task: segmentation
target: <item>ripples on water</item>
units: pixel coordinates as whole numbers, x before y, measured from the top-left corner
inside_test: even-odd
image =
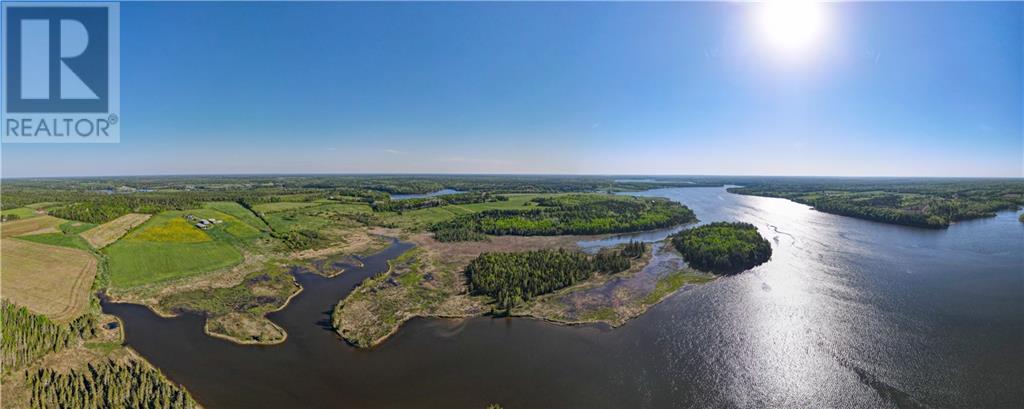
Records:
[[[750,221],[773,243],[773,259],[755,269],[677,294],[618,330],[597,326],[566,327],[526,319],[412,320],[393,338],[374,350],[355,350],[317,326],[336,300],[363,276],[383,268],[383,257],[366,259],[366,267],[341,274],[341,284],[315,277],[300,278],[306,289],[286,310],[270,316],[291,334],[286,344],[270,347],[241,347],[203,335],[199,318],[160,319],[140,306],[110,305],[105,307],[126,319],[127,342],[211,407],[409,407],[480,408],[497,401],[509,408],[816,407],[1024,407],[1024,251],[1024,228],[1009,211],[995,218],[961,223],[944,230],[927,230],[882,224],[825,214],[786,200],[733,195],[720,188],[674,188],[642,193],[681,201],[693,209],[702,221]],[[590,249],[603,243],[580,243]]]

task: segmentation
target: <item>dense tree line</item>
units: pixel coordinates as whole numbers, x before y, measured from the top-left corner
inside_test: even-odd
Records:
[[[641,241],[636,241],[630,240],[630,242],[625,245],[622,251],[622,255],[631,258],[639,258],[645,253],[646,249],[646,245]]]
[[[771,244],[759,234],[756,227],[748,223],[739,223],[718,222],[682,231],[672,236],[672,244],[682,254],[685,261],[697,269],[723,274],[733,274],[749,269],[770,259],[772,252]]]
[[[547,250],[507,253],[483,253],[471,262],[465,269],[471,293],[487,295],[495,298],[497,307],[507,310],[538,295],[548,293],[574,284],[590,277],[596,272],[612,274],[629,269],[631,259],[620,251],[606,251],[593,256],[580,252],[561,249]]]
[[[929,228],[943,228],[949,225],[951,219],[939,215],[917,210],[907,210],[891,207],[864,205],[854,203],[842,198],[834,197],[822,197],[804,202],[819,211],[886,223]]]
[[[548,235],[616,233],[656,229],[696,221],[696,217],[690,209],[678,203],[662,199],[632,199],[594,195],[573,195],[560,197],[535,199],[537,207],[521,210],[491,210],[469,215],[465,215],[433,225],[431,229],[439,241],[479,240],[485,238],[484,234],[497,235]]]
[[[952,222],[994,216],[997,211],[1015,209],[1024,204],[1024,182],[1008,180],[916,179],[909,180],[893,179],[861,179],[843,180],[814,178],[774,180],[728,189],[734,193],[784,198],[812,206],[819,211],[887,223],[930,228],[945,228]]]
[[[198,192],[194,191],[115,193],[55,191],[40,195],[35,192],[14,191],[10,193],[4,192],[3,209],[34,203],[53,202],[58,203],[46,209],[47,213],[60,218],[98,224],[106,222],[128,213],[148,213],[153,214],[169,210],[184,210],[197,208],[207,201],[235,201],[241,203],[259,203],[269,199],[253,192],[238,191],[234,192]]]
[[[285,246],[292,250],[303,250],[318,247],[328,239],[318,232],[313,230],[304,229],[302,230],[283,232],[274,232],[270,234],[275,238],[280,239]]]
[[[460,223],[440,223],[431,227],[435,240],[443,242],[481,241],[488,241],[488,236],[484,233],[479,231],[471,225]]]
[[[68,324],[62,324],[54,323],[46,317],[32,313],[27,309],[3,300],[0,304],[0,311],[2,311],[2,338],[0,342],[2,357],[2,365],[5,370],[15,369],[27,364],[46,354],[59,351],[83,339],[88,339],[96,336],[96,323],[95,316],[91,314],[84,315]]]
[[[480,203],[502,201],[507,201],[508,197],[501,195],[497,195],[486,192],[469,192],[423,198],[417,198],[398,200],[391,200],[375,201],[370,205],[374,211],[383,212],[397,212],[450,205]]]
[[[99,197],[85,201],[77,202],[49,209],[48,213],[54,216],[66,219],[99,224],[109,221],[128,213],[149,213],[153,214],[168,210],[184,210],[201,206],[201,202],[194,197],[187,195],[107,195],[107,197]]]
[[[258,211],[254,208],[254,204],[252,200],[248,198],[240,198],[236,200],[236,204],[237,203],[255,216],[262,221],[265,226],[271,231],[273,231],[273,227],[271,223],[266,219],[263,213]]]
[[[96,364],[89,364],[87,368],[61,372],[45,368],[27,373],[27,380],[31,390],[30,404],[32,408],[131,408],[164,409],[195,408],[196,404],[184,388],[170,382],[156,370],[136,361],[129,361],[124,363],[107,360]]]
[[[595,271],[607,274],[612,274],[629,269],[631,258],[626,256],[620,252],[600,252],[592,257],[593,268]]]

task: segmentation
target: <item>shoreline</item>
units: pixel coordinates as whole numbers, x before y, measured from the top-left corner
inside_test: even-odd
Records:
[[[688,287],[697,286],[704,283],[685,283],[679,287],[663,295],[656,301],[650,304],[642,303],[629,312],[612,318],[580,318],[568,319],[535,311],[514,311],[508,316],[493,315],[485,311],[463,314],[414,314],[403,317],[397,322],[383,335],[373,340],[366,346],[359,345],[356,338],[348,337],[337,328],[333,330],[340,340],[356,349],[372,349],[382,344],[397,333],[408,321],[419,318],[426,319],[456,319],[463,320],[479,317],[536,319],[558,325],[574,326],[585,325],[606,325],[611,328],[620,328],[630,321],[646,313],[649,309]],[[243,339],[211,330],[211,317],[197,312],[185,312],[202,316],[204,320],[203,331],[205,335],[245,346],[268,346],[279,345],[287,341],[289,335],[286,329],[269,318],[269,314],[281,311],[288,307],[293,299],[302,293],[305,289],[295,277],[301,272],[289,271],[297,288],[280,306],[262,314],[258,319],[265,321],[281,333],[281,337],[270,341],[263,341]],[[643,263],[635,266],[625,275],[598,275],[569,287],[537,298],[528,306],[520,308],[528,309],[554,297],[561,296],[602,285],[614,278],[629,278],[639,273],[650,264],[654,257],[653,247],[647,254]],[[159,317],[165,319],[178,318],[184,314],[167,312],[149,303],[139,303],[123,300],[115,296],[107,295],[107,302],[142,305]],[[306,272],[329,279],[333,279],[346,272],[349,268],[345,268],[327,275],[317,271]],[[389,274],[394,271],[393,258],[387,261],[388,269],[368,278]],[[337,302],[331,314],[332,325],[336,325],[334,317],[339,305],[347,300],[351,292]],[[603,240],[613,238],[619,234],[583,236],[591,240]],[[378,236],[391,241],[392,245],[401,242],[400,238],[379,234]],[[352,256],[360,268],[366,265],[359,257]],[[582,236],[573,236],[578,250],[582,251],[578,244]],[[423,247],[420,243],[410,242],[416,248]],[[635,233],[640,233],[664,230],[654,229]],[[458,296],[474,297],[468,294],[458,294]],[[385,251],[387,247],[377,252]]]
[[[458,314],[439,314],[427,313],[404,316],[392,325],[386,333],[369,341],[364,347],[356,337],[348,337],[336,328],[335,331],[344,342],[356,349],[374,349],[399,332],[406,323],[414,319],[451,319],[463,320],[481,317],[534,319],[557,325],[573,326],[586,325],[605,325],[613,329],[620,328],[630,321],[646,313],[650,309],[676,294],[691,287],[695,287],[715,281],[720,277],[709,273],[687,268],[665,273],[659,279],[675,274],[687,272],[705,274],[710,279],[702,282],[683,282],[679,287],[667,292],[651,303],[643,302],[644,298],[657,291],[657,286],[651,287],[648,291],[636,296],[637,304],[633,307],[621,311],[616,310],[615,318],[585,318],[565,319],[553,314],[545,314],[543,310],[530,311],[546,301],[578,292],[599,287],[614,279],[629,279],[640,273],[654,261],[654,243],[651,243],[652,247],[646,254],[643,260],[627,272],[609,275],[601,274],[579,283],[536,298],[527,305],[514,309],[510,315],[498,315],[482,310],[476,313]],[[340,305],[348,299],[347,295],[336,305],[332,317],[332,324]],[[390,274],[395,267],[389,259],[389,269],[379,274]],[[481,306],[493,305],[493,300],[486,300]],[[457,296],[480,297],[467,294],[460,294]],[[602,308],[611,308],[610,305]]]

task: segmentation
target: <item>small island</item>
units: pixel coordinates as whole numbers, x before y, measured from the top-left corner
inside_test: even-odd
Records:
[[[770,243],[759,234],[756,227],[748,223],[740,223],[717,222],[680,232],[672,237],[672,244],[682,255],[685,261],[694,268],[719,274],[735,274],[752,268],[769,260],[773,252]]]
[[[470,293],[489,296],[495,299],[497,307],[509,311],[516,305],[540,295],[570,286],[580,281],[588,279],[596,272],[612,274],[624,271],[630,268],[632,259],[638,258],[644,254],[644,244],[639,242],[632,242],[620,251],[607,251],[591,256],[578,251],[570,251],[563,249],[552,250],[548,249],[515,253],[483,253],[465,268],[465,273],[469,280]]]

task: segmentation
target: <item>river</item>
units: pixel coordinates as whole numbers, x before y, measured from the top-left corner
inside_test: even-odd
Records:
[[[1024,398],[1024,227],[1013,212],[1001,212],[997,217],[954,224],[944,231],[889,225],[828,214],[782,199],[735,195],[718,188],[668,188],[641,193],[680,201],[693,209],[702,222],[723,220],[753,222],[773,244],[772,260],[748,272],[684,290],[619,329],[602,326],[562,326],[531,319],[476,318],[465,320],[415,319],[379,347],[369,350],[352,349],[329,330],[329,314],[336,301],[364,277],[383,270],[387,259],[408,248],[402,242],[332,280],[306,273],[297,275],[305,290],[285,309],[269,316],[289,332],[289,340],[278,346],[242,346],[204,335],[200,317],[160,318],[141,305],[104,304],[104,310],[125,320],[126,342],[175,381],[182,383],[207,408],[264,408],[327,407],[374,408],[483,408],[489,403],[501,403],[506,408],[844,407],[1023,407]]]

